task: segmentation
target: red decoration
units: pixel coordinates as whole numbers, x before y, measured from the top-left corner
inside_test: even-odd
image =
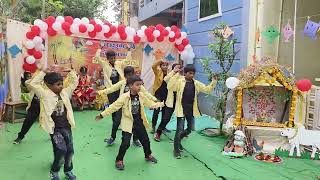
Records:
[[[161,31],[161,35],[164,36],[168,36],[169,35],[169,31],[165,29]]]
[[[120,33],[120,39],[122,40],[126,40],[127,38],[127,34],[126,33],[122,33],[121,35]]]
[[[79,27],[79,32],[84,33],[87,31],[87,27],[83,24],[80,24]]]
[[[158,38],[157,36],[157,41],[160,42],[164,41],[164,37],[163,36],[159,36]]]
[[[156,27],[157,30],[161,31],[165,29],[165,27],[161,24],[157,24]]]
[[[154,42],[155,41],[155,37],[152,35],[147,37],[149,43],[150,42]]]
[[[133,41],[134,39],[134,43],[139,43],[141,39],[139,36],[135,35]]]
[[[48,28],[47,32],[49,36],[54,36],[58,33],[51,27],[48,27]]]
[[[42,57],[42,53],[39,51],[34,51],[33,56],[34,54],[35,59],[41,59]]]
[[[66,31],[69,30],[70,30],[70,26],[71,26],[69,22],[63,22],[62,25],[62,29]]]
[[[88,32],[89,37],[94,38],[96,36],[96,32],[94,31],[90,32]]]
[[[91,19],[89,22],[89,24],[96,25],[96,24],[95,20]]]
[[[31,32],[36,36],[40,34],[40,28],[38,26],[34,25],[31,27]]]
[[[171,26],[171,31],[174,31],[175,32],[179,30],[180,29],[176,26],[175,25]]]
[[[152,31],[152,32],[156,29],[155,26],[149,26],[149,29],[153,30]]]
[[[46,21],[49,26],[53,26],[51,25],[55,22],[55,18],[53,16],[49,16],[46,20]]]
[[[146,28],[144,32],[147,37],[151,36],[153,32],[150,28],[147,28],[147,30]]]
[[[25,63],[23,65],[23,69],[26,71],[33,73],[37,70],[37,66],[36,63],[29,65],[31,64]]]
[[[171,42],[174,42],[175,40],[175,38],[169,38],[170,43]]]
[[[94,27],[94,31],[97,32],[101,32],[102,30],[102,26],[99,24],[95,24]]]
[[[29,55],[33,55],[35,51],[34,47],[33,49],[28,49],[27,52]]]
[[[117,28],[115,26],[111,25],[110,27],[110,31],[112,34],[116,32],[117,30]]]
[[[311,81],[307,79],[301,79],[303,80],[298,80],[296,83],[297,86],[300,91],[305,92],[309,91],[311,89],[312,85]]]
[[[111,37],[113,33],[110,31],[108,33],[104,33],[104,35],[106,38],[110,38]]]
[[[189,40],[187,39],[183,39],[182,42],[183,45],[186,46],[189,44]]]
[[[125,33],[125,28],[127,28],[123,25],[119,25],[117,30],[118,30],[119,35],[120,34]]]
[[[67,16],[64,18],[66,23],[67,22],[70,24],[72,24],[74,19],[72,18],[74,17],[68,16]]]
[[[177,47],[177,48],[180,52],[184,50],[185,46],[181,44]]]
[[[70,29],[66,30],[65,29],[65,34],[68,36],[72,35],[72,31],[71,33]]]
[[[34,35],[33,32],[30,31],[26,33],[26,37],[31,40],[35,37],[35,33]]]
[[[178,39],[181,37],[181,33],[178,29],[175,33],[175,38]]]

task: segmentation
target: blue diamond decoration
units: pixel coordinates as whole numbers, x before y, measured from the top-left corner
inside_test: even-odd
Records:
[[[155,50],[148,44],[147,44],[144,49],[143,49],[146,54],[149,55],[151,51]]]
[[[174,61],[175,59],[174,55],[173,57],[172,54],[171,53],[167,55],[166,58],[168,61]]]
[[[10,53],[12,57],[12,58],[16,58],[16,54],[17,55],[23,51],[15,44],[16,45],[11,46],[8,50]]]

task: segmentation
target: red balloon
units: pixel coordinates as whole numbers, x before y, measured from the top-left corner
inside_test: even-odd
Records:
[[[183,45],[186,46],[189,44],[189,40],[187,39],[183,39],[182,42]]]
[[[171,31],[174,31],[175,32],[179,30],[180,29],[176,26],[175,25],[171,26]]]
[[[110,38],[111,37],[113,33],[110,31],[108,33],[104,33],[104,35],[106,38]]]
[[[185,46],[181,44],[177,47],[177,48],[180,52],[184,50]]]
[[[27,52],[29,55],[33,55],[35,51],[34,47],[33,49],[28,49]]]
[[[38,26],[34,25],[31,27],[31,31],[35,36],[36,34],[36,36],[40,34],[40,28]]]
[[[94,31],[90,32],[88,32],[89,37],[94,38],[96,36],[96,32]]]
[[[69,22],[63,22],[62,25],[62,29],[66,31],[66,30],[70,30],[70,26],[71,26]]]
[[[31,40],[35,37],[35,33],[34,35],[33,32],[30,31],[26,33],[26,37]]]
[[[49,16],[46,21],[49,26],[53,26],[52,25],[55,21],[55,17],[51,16]]]
[[[147,37],[151,35],[152,35],[153,32],[154,31],[149,28],[147,28],[147,30],[146,28],[144,32]]]
[[[157,41],[160,42],[164,41],[164,37],[163,36],[159,36],[158,38],[157,36]]]
[[[96,25],[96,24],[95,20],[91,19],[89,22],[90,24],[95,25]]]
[[[72,35],[72,31],[71,33],[70,29],[66,30],[65,29],[65,34],[68,36]]]
[[[102,30],[102,26],[99,24],[95,24],[94,27],[94,31],[97,32],[101,32]]]
[[[170,43],[171,42],[174,42],[175,40],[175,38],[169,38]]]
[[[311,89],[312,85],[311,81],[307,79],[303,79],[301,80],[300,80],[296,82],[297,87],[300,91],[305,92],[309,91]]]
[[[42,53],[39,51],[34,51],[34,54],[33,54],[36,60],[37,59],[41,59],[42,57]]]
[[[149,43],[150,42],[154,42],[155,41],[155,37],[152,35],[147,37]]]
[[[118,32],[119,34],[124,33],[125,33],[125,28],[127,28],[123,25],[119,25],[118,28]]]
[[[120,33],[120,39],[122,40],[126,40],[127,38],[127,34],[126,33],[122,33],[121,35]]]
[[[134,43],[139,43],[141,39],[139,36],[135,35],[133,41],[134,39]]]
[[[31,64],[25,63],[23,65],[23,69],[28,72],[34,73],[37,69],[36,63],[29,65]]]
[[[67,23],[72,24],[74,19],[72,19],[74,18],[70,16],[66,16],[65,18],[64,16],[65,22],[69,22]]]
[[[112,24],[110,22],[106,21],[105,20],[104,25],[112,26]]]
[[[47,32],[49,36],[54,36],[58,33],[51,27],[48,27],[48,28]]]
[[[83,24],[80,24],[79,27],[79,32],[84,33],[87,31],[87,27]]]
[[[117,30],[117,28],[115,26],[111,25],[110,27],[110,31],[112,34],[116,32]]]
[[[161,24],[157,24],[156,27],[157,30],[161,31],[162,30],[166,28]]]
[[[168,36],[169,35],[169,31],[165,29],[161,31],[161,35],[164,36]]]
[[[156,29],[155,26],[149,26],[149,29],[153,30],[152,31],[152,32]]]
[[[180,31],[176,31],[175,34],[175,38],[178,39],[181,37],[181,32]]]

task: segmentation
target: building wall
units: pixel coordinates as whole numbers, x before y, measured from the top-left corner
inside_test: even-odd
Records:
[[[240,53],[237,56],[233,66],[232,67],[232,72],[237,73],[240,71],[241,67],[246,66],[247,62],[247,42],[248,36],[249,6],[249,0],[221,0],[222,16],[210,19],[202,22],[198,22],[199,0],[186,0],[186,14],[185,25],[188,30],[188,37],[196,55],[195,64],[197,70],[196,77],[200,81],[205,83],[209,83],[207,75],[204,72],[201,63],[201,59],[207,57],[212,57],[211,53],[208,49],[208,45],[211,41],[210,32],[219,22],[224,22],[227,24],[235,31],[234,36],[237,40],[236,49],[241,49]],[[201,111],[206,114],[212,115],[212,108],[215,101],[214,97],[211,99],[205,95],[201,94],[199,98],[199,103]],[[212,63],[213,70],[219,71],[219,67],[216,63]]]

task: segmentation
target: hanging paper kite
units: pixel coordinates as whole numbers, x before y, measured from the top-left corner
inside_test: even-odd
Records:
[[[165,54],[159,49],[158,49],[152,54],[154,55],[156,59],[163,59],[163,58]]]
[[[12,57],[12,58],[16,58],[16,55],[19,55],[17,54],[22,53],[22,50],[16,45],[11,46],[9,49],[8,49]]]
[[[234,32],[229,26],[227,26],[222,30],[220,31],[223,37],[226,39],[231,36]]]
[[[174,55],[173,57],[172,54],[171,53],[167,55],[166,58],[168,61],[174,61],[175,59]]]
[[[289,42],[290,38],[293,36],[294,32],[289,22],[288,21],[287,25],[282,28],[282,30],[283,38],[284,42]]]
[[[148,44],[147,44],[144,49],[143,49],[146,54],[149,55],[152,50],[153,52],[153,48]]]
[[[305,26],[303,33],[305,36],[309,36],[310,37],[314,40],[318,39],[317,38],[317,32],[320,27],[320,24],[318,23],[314,23],[316,22],[310,21],[309,18]]]
[[[274,26],[270,26],[263,32],[262,33],[263,37],[267,39],[268,43],[271,44],[273,43],[275,39],[279,37],[280,33]]]
[[[258,44],[260,41],[260,30],[258,26],[255,36],[256,40],[256,44]]]

